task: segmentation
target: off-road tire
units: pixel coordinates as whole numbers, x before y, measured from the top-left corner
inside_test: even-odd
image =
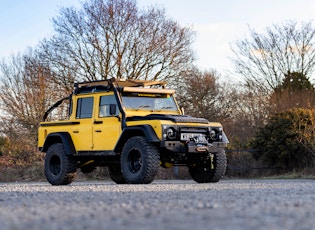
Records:
[[[59,143],[57,143],[50,146],[47,151],[45,157],[44,169],[45,175],[49,183],[53,185],[65,185],[69,184],[74,180],[76,173],[76,163],[72,157],[66,154],[63,144]]]
[[[218,182],[224,175],[226,171],[227,163],[225,152],[223,149],[222,151],[215,153],[214,152],[213,166],[213,170],[211,167],[211,160],[202,161],[196,165],[189,167],[189,172],[194,181],[198,182],[199,183],[211,183]]]
[[[159,166],[159,152],[156,146],[150,143],[142,136],[136,136],[127,140],[122,150],[121,159],[121,167],[123,176],[128,184],[146,184],[151,183],[158,172]]]
[[[113,164],[115,165],[110,165],[108,166],[109,174],[110,177],[115,183],[120,184],[125,184],[127,183],[123,176],[121,169],[121,168],[120,164]]]

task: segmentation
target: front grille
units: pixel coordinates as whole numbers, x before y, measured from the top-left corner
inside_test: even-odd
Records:
[[[180,140],[183,141],[188,141],[195,138],[197,139],[204,140],[208,138],[208,134],[209,134],[208,128],[202,127],[180,127],[179,130],[180,136]]]
[[[206,134],[210,131],[208,131],[208,127],[180,127],[179,129],[180,133],[201,133]]]

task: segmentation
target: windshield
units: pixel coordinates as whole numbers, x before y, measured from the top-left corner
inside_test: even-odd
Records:
[[[161,94],[157,94],[137,93],[126,93],[122,95],[123,104],[126,109],[141,110],[160,111],[164,110],[173,111],[178,111],[176,104],[173,97],[171,95]]]

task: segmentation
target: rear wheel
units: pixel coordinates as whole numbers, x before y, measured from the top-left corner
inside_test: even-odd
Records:
[[[215,153],[214,152],[214,157],[212,162],[211,163],[211,159],[206,160],[201,162],[196,165],[189,167],[189,172],[191,176],[196,182],[201,183],[209,183],[218,182],[224,175],[226,170],[227,162],[225,152],[223,149],[222,151]]]
[[[152,182],[158,171],[159,165],[159,152],[156,146],[146,141],[145,137],[141,136],[136,136],[129,139],[124,146],[122,150],[121,161],[121,167],[123,176],[127,183],[134,184],[147,184]]]
[[[50,146],[47,151],[45,157],[44,169],[45,175],[49,183],[53,185],[65,185],[69,184],[74,180],[76,173],[76,163],[72,156],[67,155],[64,148],[63,144],[59,143],[57,143]]]

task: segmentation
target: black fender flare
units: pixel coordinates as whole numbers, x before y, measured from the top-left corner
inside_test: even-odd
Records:
[[[151,143],[158,143],[161,141],[157,136],[154,130],[151,125],[139,125],[135,126],[130,126],[125,128],[122,133],[114,149],[114,152],[120,152],[123,147],[124,144],[130,137],[135,136],[142,136],[146,137],[147,141]]]
[[[71,155],[75,154],[76,152],[72,139],[69,133],[65,132],[58,132],[54,133],[51,133],[46,137],[45,142],[42,149],[41,150],[42,152],[46,152],[50,145],[57,143],[62,143],[64,146],[66,153],[66,154]]]

